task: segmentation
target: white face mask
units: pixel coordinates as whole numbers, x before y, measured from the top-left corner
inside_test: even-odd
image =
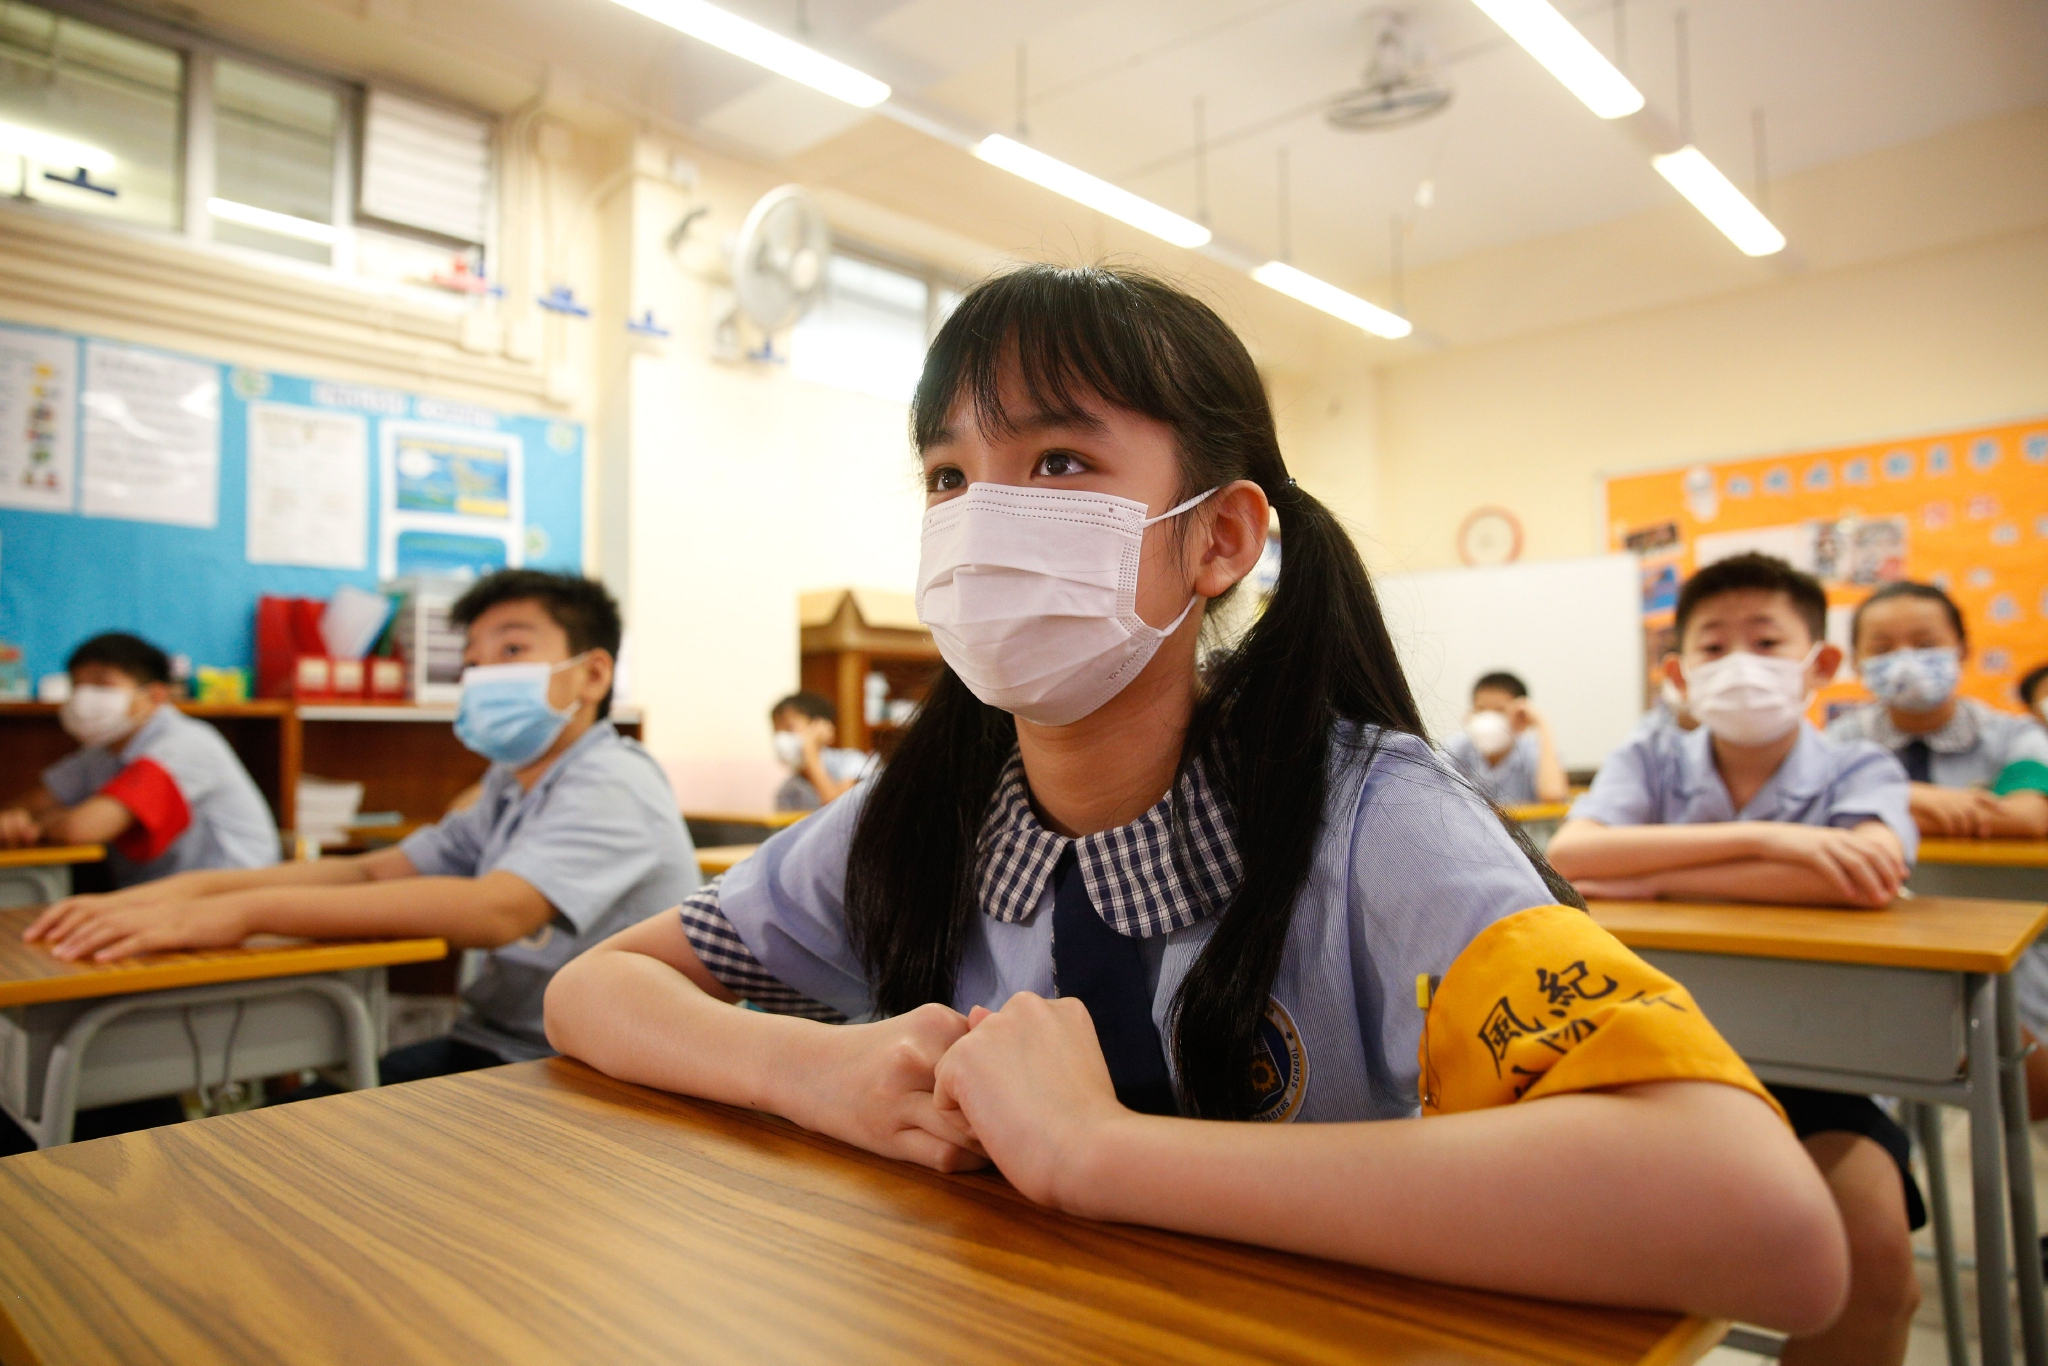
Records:
[[[89,747],[110,745],[132,731],[138,722],[130,714],[135,693],[131,686],[81,684],[74,687],[69,698],[60,708],[59,717],[61,726],[82,744]]]
[[[793,769],[801,766],[803,755],[802,737],[795,732],[778,730],[773,733],[773,742],[775,754],[779,762]]]
[[[917,598],[918,617],[930,628],[944,660],[981,701],[1043,726],[1067,725],[1096,711],[1132,680],[1193,609],[1195,598],[1163,629],[1142,621],[1135,606],[1144,529],[1195,507],[1214,489],[1148,520],[1145,504],[1108,494],[975,483],[962,495],[929,509],[924,520]]]
[[[1737,745],[1762,745],[1781,739],[1798,725],[1811,694],[1805,676],[1820,647],[1816,645],[1802,660],[1738,651],[1686,668],[1687,700],[1692,713],[1714,736]]]
[[[1463,724],[1467,736],[1483,756],[1490,758],[1506,753],[1513,744],[1514,736],[1511,723],[1504,713],[1493,710],[1480,710],[1472,713]]]

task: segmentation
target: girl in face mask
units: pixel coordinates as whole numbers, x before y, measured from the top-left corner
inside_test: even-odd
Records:
[[[2001,711],[1955,692],[1968,645],[1963,615],[1941,587],[1901,581],[1880,589],[1858,606],[1851,629],[1857,672],[1876,700],[1838,715],[1827,729],[1831,739],[1871,739],[1898,755],[1911,780],[1911,810],[1922,833],[1930,836],[2040,838],[2048,835],[2048,734],[2029,717]]]
[[[876,1152],[952,1171],[993,1162],[1030,1198],[1093,1217],[1161,1225],[1527,1293],[1730,1314],[1811,1330],[1834,1313],[1842,1287],[1843,1237],[1817,1176],[1734,1055],[1695,1011],[1646,1010],[1637,995],[1660,977],[1591,924],[1545,867],[1430,750],[1363,567],[1336,519],[1286,474],[1260,377],[1240,342],[1205,304],[1133,271],[1027,267],[970,290],[936,338],[913,409],[928,496],[918,602],[947,665],[881,775],[775,838],[721,881],[564,968],[548,994],[553,1045],[621,1078],[769,1110]],[[1276,512],[1286,553],[1266,610],[1197,677],[1197,644],[1211,608],[1258,562]],[[1550,1062],[1588,1048],[1608,1049],[1603,1065],[1559,1071]],[[1657,1255],[1641,1255],[1640,1228],[1660,1228]]]

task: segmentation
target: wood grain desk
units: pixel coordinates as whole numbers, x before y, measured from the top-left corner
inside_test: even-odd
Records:
[[[97,844],[61,846],[35,846],[0,850],[0,907],[16,905],[39,905],[62,898],[71,892],[71,867],[77,864],[98,862],[107,856],[105,846]]]
[[[2048,840],[1966,839],[1922,839],[1917,864],[1909,884],[1917,893],[2027,900],[2048,900]]]
[[[262,938],[238,948],[157,954],[105,965],[60,962],[39,945],[23,944],[20,934],[37,912],[31,908],[0,909],[0,1106],[43,1147],[70,1142],[76,1109],[170,1094],[191,1088],[346,1063],[358,1087],[376,1086],[376,1059],[383,1050],[386,966],[440,959],[448,950],[441,939],[322,942]]]
[[[2033,1366],[2048,1364],[2048,1345],[2024,1081],[2024,1053],[2013,997],[2004,977],[2048,923],[2048,904],[1918,896],[1881,910],[1670,902],[1592,902],[1594,919],[1685,985],[1720,1030],[1764,1080],[1845,1092],[1896,1096],[1919,1102],[1913,1120],[1925,1153],[1941,1152],[1938,1105],[1955,1105],[1969,1112],[1982,1353],[1985,1366],[2004,1366],[2013,1356],[2006,1290],[2008,1265],[2016,1265],[2026,1359]],[[1951,1361],[1966,1362],[1945,1168],[1937,1159],[1927,1165]],[[2005,1256],[2008,1181],[2014,1264]]]
[[[1721,1323],[1532,1301],[1423,1283],[1322,1261],[1038,1210],[992,1174],[947,1177],[859,1152],[764,1115],[660,1095],[557,1058],[153,1130],[0,1161],[0,1359],[22,1366],[114,1361],[210,1366],[379,1362],[381,1366],[730,1362],[1247,1363],[1255,1361],[1587,1366],[1694,1362],[1720,1335]]]
[[[696,851],[698,864],[704,876],[711,877],[721,875],[758,850],[759,844],[702,847]]]

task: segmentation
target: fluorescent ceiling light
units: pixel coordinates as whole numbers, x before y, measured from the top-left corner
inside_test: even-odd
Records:
[[[107,173],[114,169],[115,157],[104,149],[46,132],[9,123],[0,123],[0,153],[22,156],[46,165],[68,168],[81,167],[90,172]]]
[[[1405,319],[1289,265],[1269,260],[1251,273],[1254,280],[1378,336],[1389,339],[1403,339],[1413,331],[1412,324]]]
[[[1547,0],[1473,0],[1476,5],[1599,117],[1610,119],[1631,115],[1645,106],[1644,96]]]
[[[1695,146],[1687,145],[1676,152],[1652,157],[1653,167],[1745,254],[1756,258],[1773,254],[1786,247],[1786,237]]]
[[[778,33],[747,20],[703,0],[615,0],[619,4],[685,34],[855,106],[868,109],[887,101],[892,91],[887,84]]]
[[[324,244],[333,244],[338,238],[338,230],[332,225],[221,198],[210,198],[207,211],[214,217],[283,235]]]
[[[976,157],[1183,248],[1196,248],[1208,243],[1212,235],[1209,228],[998,133],[982,139],[974,148]]]

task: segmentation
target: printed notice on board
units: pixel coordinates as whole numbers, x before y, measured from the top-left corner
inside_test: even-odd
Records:
[[[247,560],[252,563],[297,565],[348,570],[364,570],[368,561],[369,463],[368,425],[362,416],[281,403],[251,403],[248,407]]]
[[[524,539],[523,476],[524,446],[517,434],[386,420],[381,424],[382,454],[379,573],[386,578],[418,574],[481,574],[522,563]]]
[[[71,512],[74,499],[77,375],[77,343],[73,339],[0,328],[0,506],[54,512]]]
[[[220,382],[218,366],[130,347],[87,342],[83,405],[81,510],[85,515],[213,528],[218,520]]]

